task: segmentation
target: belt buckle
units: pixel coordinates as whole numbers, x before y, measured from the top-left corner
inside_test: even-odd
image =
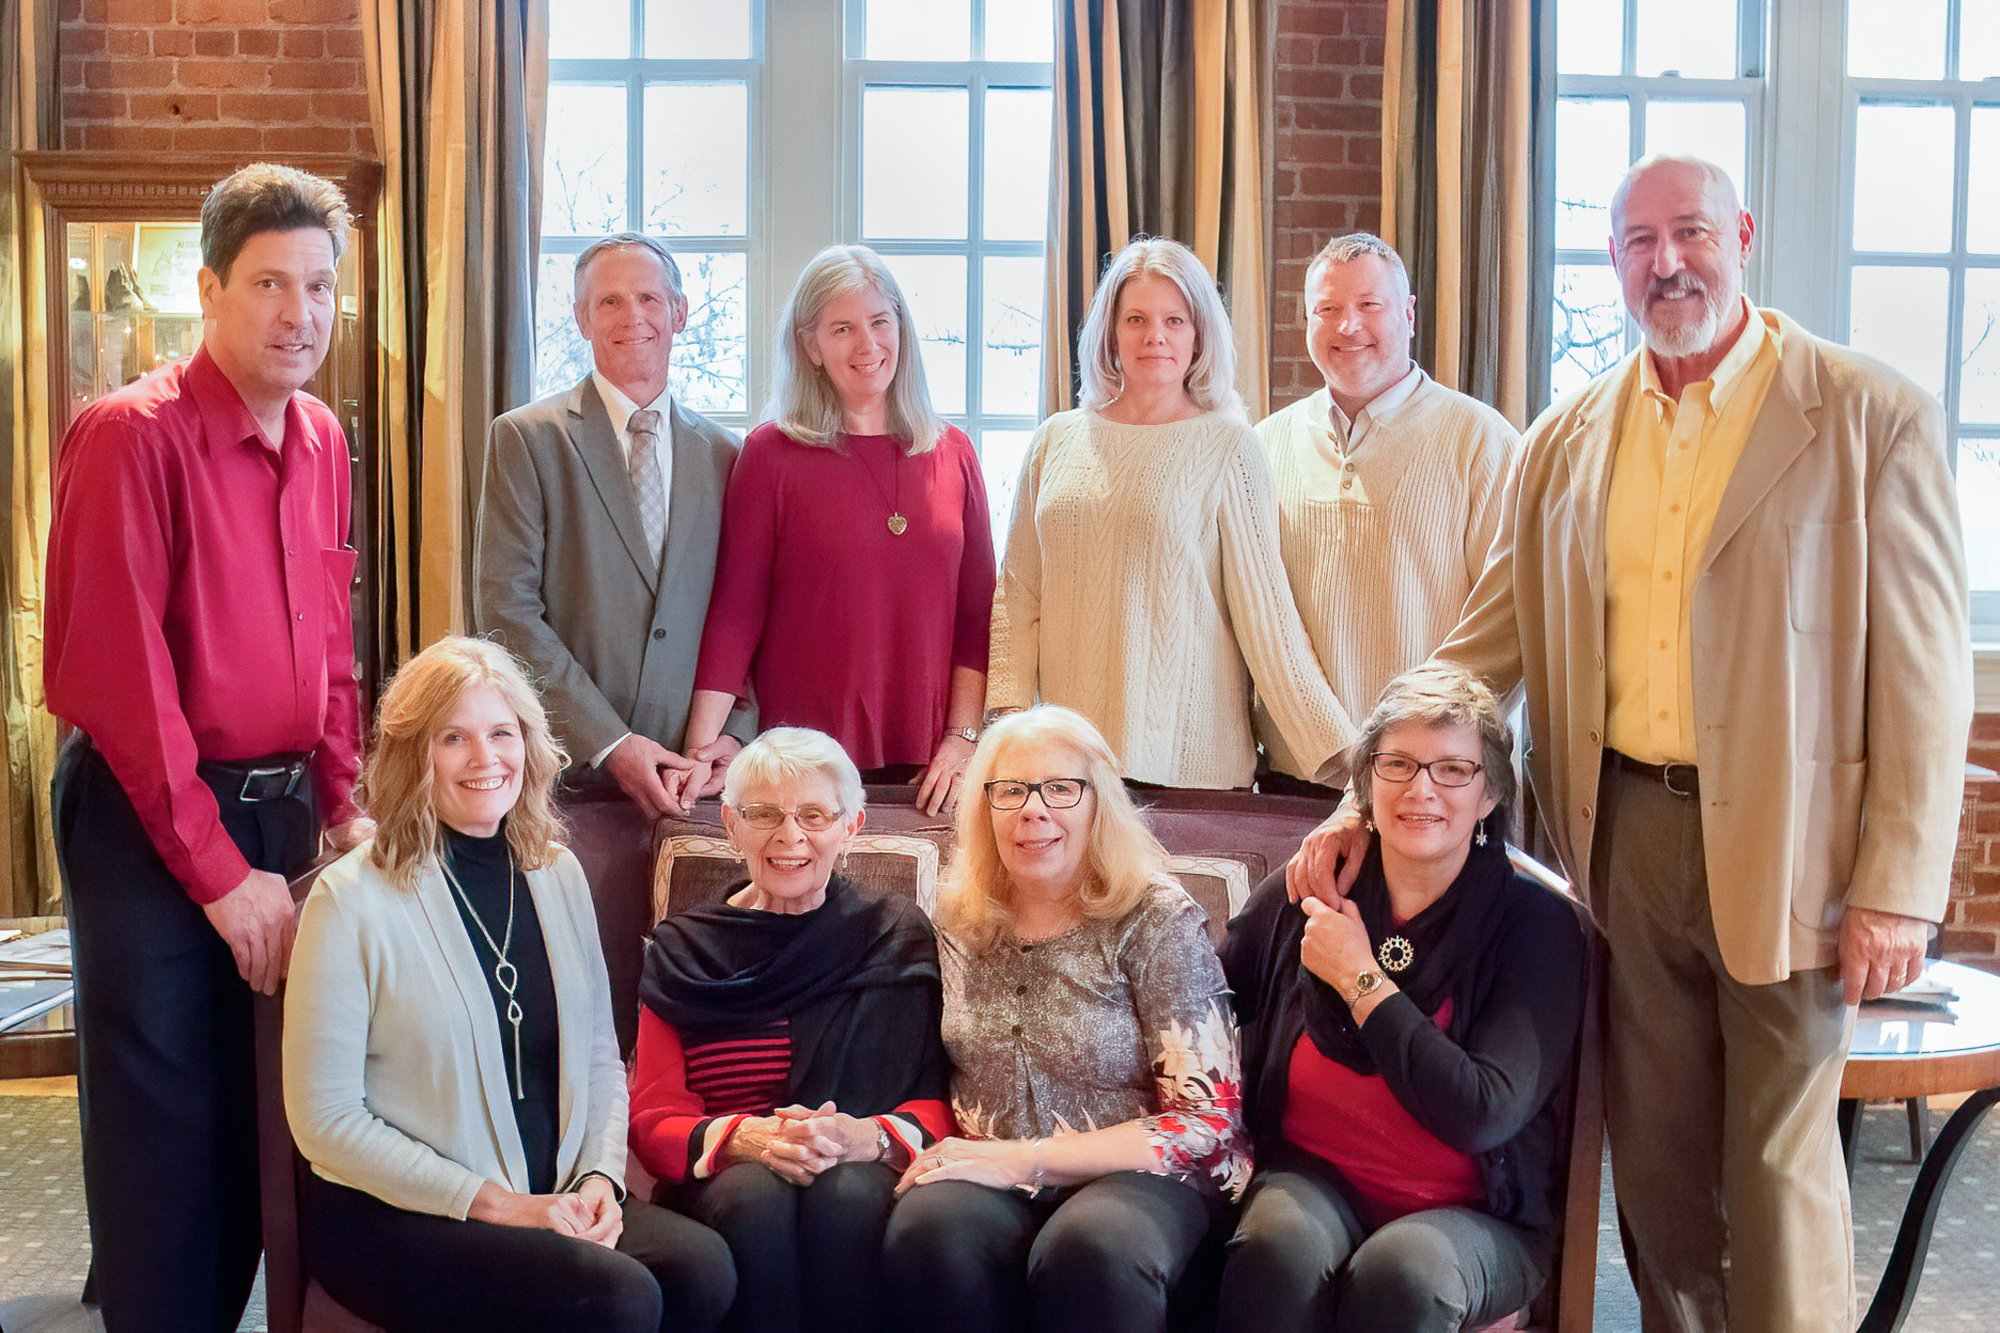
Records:
[[[239,794],[239,799],[248,802],[260,802],[289,797],[295,789],[305,765],[297,764],[251,769],[246,773]],[[271,795],[252,794],[252,786],[264,779],[277,777],[282,775],[288,778],[283,790]]]
[[[1698,772],[1693,764],[1669,762],[1662,765],[1660,770],[1662,785],[1672,794],[1685,799],[1691,799],[1697,797]],[[1690,772],[1690,788],[1685,790],[1675,784],[1675,772],[1678,768]]]

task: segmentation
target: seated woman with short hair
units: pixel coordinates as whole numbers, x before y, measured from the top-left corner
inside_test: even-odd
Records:
[[[664,1183],[660,1198],[721,1232],[731,1247],[742,1283],[729,1327],[758,1333],[873,1333],[879,1326],[880,1246],[898,1175],[914,1153],[950,1129],[939,1027],[940,987],[935,937],[919,905],[902,895],[869,896],[838,873],[850,841],[865,819],[860,775],[839,745],[817,730],[778,727],[750,742],[730,763],[723,793],[723,824],[748,873],[723,903],[671,915],[656,926],[646,956],[632,1101],[632,1145],[642,1164]]]
[[[378,828],[372,839],[321,873],[302,913],[286,996],[283,1058],[286,1111],[298,1146],[313,1169],[301,1197],[307,1270],[346,1309],[388,1330],[462,1328],[550,1333],[584,1328],[632,1333],[715,1329],[736,1286],[728,1249],[709,1228],[624,1195],[626,1098],[592,900],[577,859],[562,845],[551,791],[565,758],[520,664],[495,643],[447,637],[409,660],[387,687],[358,793]]]
[[[1513,871],[1505,849],[1506,807],[1514,791],[1510,735],[1492,693],[1461,667],[1429,663],[1390,682],[1351,754],[1350,786],[1373,834],[1351,895],[1289,901],[1282,872],[1265,881],[1230,927],[1222,954],[1243,1029],[1249,1117],[1259,1167],[1230,1247],[1220,1300],[1222,1333],[1323,1330],[1359,1333],[1436,1333],[1482,1327],[1528,1305],[1548,1279],[1559,1217],[1556,1185],[1562,1142],[1558,1089],[1568,1081],[1581,1020],[1592,926],[1578,903]]]
[[[899,1327],[914,1333],[1068,1329],[1136,1333],[1160,1329],[1190,1259],[1249,1175],[1239,1117],[1238,1055],[1226,988],[1200,909],[1166,871],[1166,854],[1133,807],[1109,747],[1088,720],[1067,709],[1041,705],[991,726],[973,757],[960,811],[953,891],[939,914],[945,985],[944,1039],[952,1062],[952,1098],[961,1133],[921,1154],[906,1173],[885,1244],[885,1266]]]

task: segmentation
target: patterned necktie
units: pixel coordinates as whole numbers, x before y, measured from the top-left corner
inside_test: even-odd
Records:
[[[643,409],[632,414],[628,421],[628,429],[633,437],[628,465],[646,544],[658,560],[662,550],[667,520],[659,427],[662,415],[653,409]]]

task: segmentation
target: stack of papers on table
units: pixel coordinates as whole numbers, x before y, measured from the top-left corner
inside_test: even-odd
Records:
[[[67,929],[58,929],[35,935],[18,936],[0,943],[0,980],[69,980],[72,975],[70,935]]]

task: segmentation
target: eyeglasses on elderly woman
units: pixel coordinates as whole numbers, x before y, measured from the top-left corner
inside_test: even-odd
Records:
[[[845,813],[841,810],[815,805],[804,805],[793,809],[771,803],[755,803],[742,805],[737,811],[737,816],[745,823],[754,828],[768,830],[778,828],[789,815],[804,832],[820,832],[832,827]]]
[[[1402,753],[1391,751],[1374,751],[1369,756],[1369,766],[1375,776],[1386,781],[1405,783],[1412,781],[1420,771],[1427,772],[1434,783],[1444,787],[1465,787],[1483,770],[1484,764],[1468,759],[1448,757],[1422,762]]]
[[[1045,806],[1052,808],[1072,808],[1079,804],[1090,782],[1082,778],[1056,778],[1035,782],[996,780],[985,783],[984,788],[989,806],[999,810],[1013,810],[1023,807],[1031,794],[1039,793]]]

